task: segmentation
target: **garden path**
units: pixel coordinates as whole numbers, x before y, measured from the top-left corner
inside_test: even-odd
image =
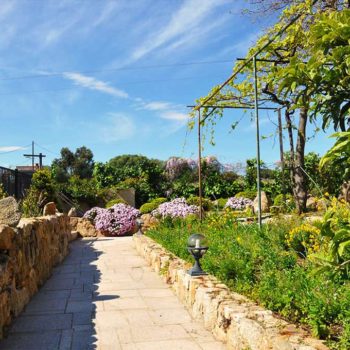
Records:
[[[62,264],[55,269],[52,276],[31,301],[9,330],[8,338],[0,342],[0,349],[13,350],[41,350],[68,349],[81,350],[85,349],[142,350],[174,349],[179,350],[220,350],[225,348],[223,344],[214,340],[212,334],[204,329],[203,325],[191,319],[189,314],[170,289],[155,272],[150,269],[134,248],[131,237],[113,238],[83,239],[72,242],[70,247],[71,251]]]

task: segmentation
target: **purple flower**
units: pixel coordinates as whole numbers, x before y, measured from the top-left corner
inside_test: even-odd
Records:
[[[177,198],[173,200],[172,201],[161,204],[158,208],[153,211],[152,210],[152,215],[155,216],[159,216],[163,218],[168,217],[174,218],[178,217],[183,218],[191,214],[195,214],[195,215],[199,213],[199,207],[194,205],[188,205],[185,199],[186,198]]]
[[[140,215],[140,211],[128,205],[120,203],[106,209],[94,207],[83,216],[89,219],[93,218],[93,222],[95,226],[95,228],[101,231],[106,232],[111,235],[115,235],[119,236],[127,233],[133,230],[136,222],[136,218]]]
[[[249,206],[253,205],[253,201],[247,198],[241,197],[235,198],[237,197],[233,197],[229,198],[225,205],[225,208],[230,208],[234,210],[242,210],[246,209],[247,206]]]

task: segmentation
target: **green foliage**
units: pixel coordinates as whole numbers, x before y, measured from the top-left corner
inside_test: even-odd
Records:
[[[114,199],[107,202],[105,206],[105,208],[109,208],[115,205],[116,204],[120,204],[120,203],[124,204],[128,204],[122,199],[118,198],[119,199]]]
[[[42,209],[46,201],[45,195],[45,191],[40,191],[32,186],[26,191],[26,194],[20,204],[20,208],[23,215],[23,217],[36,217],[41,215],[42,213]]]
[[[346,279],[350,279],[350,205],[347,203],[333,199],[324,216],[323,220],[323,224],[321,228],[321,234],[324,238],[326,242],[324,245],[322,250],[318,253],[314,254],[313,258],[318,267],[318,272],[329,272],[335,276],[339,276]]]
[[[290,212],[294,210],[295,208],[295,203],[294,199],[292,195],[288,193],[288,194],[285,195],[285,202],[283,194],[278,194],[274,199],[274,206],[282,207],[281,208],[282,212]]]
[[[320,160],[320,166],[323,170],[327,165],[334,166],[340,165],[343,171],[342,176],[342,181],[348,181],[350,178],[350,132],[348,131],[346,132],[341,132],[333,134],[331,137],[335,137],[337,139],[334,145],[326,153]]]
[[[5,190],[4,189],[2,184],[0,184],[0,199],[2,199],[8,196]]]
[[[223,210],[226,204],[228,199],[226,198],[219,198],[217,201],[217,205],[218,209],[222,210],[222,208]]]
[[[328,340],[333,349],[347,349],[350,340],[349,326],[350,283],[341,280],[331,279],[329,273],[313,274],[313,266],[308,259],[301,265],[298,256],[294,251],[289,249],[286,243],[286,235],[294,227],[300,224],[300,220],[295,219],[279,221],[273,224],[265,225],[260,231],[256,224],[242,225],[236,222],[230,212],[219,216],[209,215],[202,224],[195,220],[168,220],[162,223],[156,228],[149,230],[147,234],[166,248],[176,255],[188,261],[193,261],[186,248],[187,238],[194,232],[201,232],[208,238],[209,250],[202,260],[203,268],[221,280],[236,292],[244,294],[268,308],[293,322],[299,322],[309,325],[315,335]]]
[[[154,210],[158,208],[159,205],[166,202],[167,200],[167,199],[163,197],[158,197],[160,198],[156,198],[150,202],[143,204],[140,208],[141,215],[142,214],[146,214],[150,213]]]
[[[210,199],[204,198],[202,198],[202,204],[203,210],[208,211],[212,209],[213,209],[213,205]],[[194,196],[187,199],[186,200],[187,204],[192,205],[194,205],[199,206],[200,202],[200,198],[196,196]]]
[[[165,192],[166,184],[164,173],[164,162],[154,159],[150,159],[144,156],[138,155],[122,155],[111,159],[107,164],[97,163],[94,169],[94,176],[97,182],[98,188],[111,187],[117,187],[122,189],[134,188],[136,192],[136,206],[139,206],[160,195]]]
[[[247,198],[253,200],[254,200],[257,195],[257,194],[256,190],[246,190],[236,193],[235,197],[239,198],[240,197]]]
[[[70,196],[74,201],[79,202],[84,202],[92,206],[96,205],[97,201],[97,196],[96,181],[93,179],[80,178],[79,176],[73,175],[68,179],[68,184],[64,186],[62,190]]]
[[[48,202],[49,201],[53,201],[55,198],[56,189],[54,180],[51,171],[48,169],[40,169],[42,170],[37,170],[33,175],[32,177],[31,188],[36,191],[40,193],[41,192],[43,192]]]
[[[139,210],[140,210],[141,214],[146,214],[150,213],[154,210],[158,208],[159,204],[158,204],[154,202],[149,202],[142,205]]]
[[[157,198],[156,198],[151,201],[152,203],[156,203],[158,205],[162,204],[166,202],[167,202],[167,198],[163,197],[159,197]]]
[[[93,173],[94,166],[93,155],[92,151],[84,146],[76,149],[75,153],[74,153],[65,147],[61,149],[61,158],[54,159],[52,163],[52,170],[54,178],[58,183],[64,183],[68,182],[69,178],[74,175],[79,177],[82,179],[91,178]]]

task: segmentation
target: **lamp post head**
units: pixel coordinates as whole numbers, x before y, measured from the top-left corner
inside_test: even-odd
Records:
[[[187,243],[187,248],[188,250],[194,258],[195,262],[194,266],[187,272],[192,276],[198,276],[205,275],[208,273],[205,273],[202,269],[199,261],[204,255],[208,249],[207,239],[204,235],[197,233],[195,233],[190,236]]]

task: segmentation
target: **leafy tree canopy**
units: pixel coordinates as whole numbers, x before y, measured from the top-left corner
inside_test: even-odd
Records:
[[[84,146],[76,149],[74,154],[69,148],[65,147],[61,149],[61,157],[53,160],[52,165],[52,170],[55,180],[60,183],[67,182],[70,177],[74,175],[79,177],[83,179],[92,177],[94,164],[92,151]]]

